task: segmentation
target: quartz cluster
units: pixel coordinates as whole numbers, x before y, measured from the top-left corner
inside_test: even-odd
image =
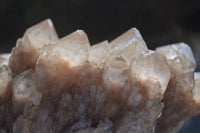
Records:
[[[184,121],[189,118],[200,113],[200,73],[194,72],[196,65],[191,49],[186,43],[178,43],[160,47],[153,51],[148,49],[140,33],[136,28],[132,28],[111,42],[105,41],[99,43],[91,46],[85,32],[81,30],[78,30],[60,39],[59,39],[52,22],[48,19],[27,29],[22,38],[18,40],[16,45],[10,54],[6,54],[0,55],[0,133],[100,133],[175,133],[180,129]]]

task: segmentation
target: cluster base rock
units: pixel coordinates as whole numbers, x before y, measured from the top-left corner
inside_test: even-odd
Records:
[[[22,38],[18,39],[17,43],[10,54],[0,54],[0,133],[176,133],[182,126],[183,122],[191,117],[200,113],[200,72],[194,72],[196,65],[191,49],[186,43],[178,43],[160,47],[155,50],[149,50],[140,33],[136,28],[132,28],[111,42],[105,41],[99,43],[91,46],[85,31],[78,30],[60,39],[59,39],[51,20],[48,19],[27,29]]]

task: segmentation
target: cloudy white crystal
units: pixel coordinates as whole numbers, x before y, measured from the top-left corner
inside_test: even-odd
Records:
[[[185,72],[183,73],[194,71],[196,67],[196,63],[191,49],[187,44],[183,43],[178,43],[169,45],[165,46],[159,47],[155,50],[165,55],[168,61],[168,63],[172,72],[173,76],[174,75]]]
[[[58,41],[53,45],[49,46],[45,46],[42,50],[37,62],[36,69],[35,74],[36,72],[37,81],[39,89],[44,93],[49,94],[51,94],[55,96],[61,95],[64,91],[68,89],[76,82],[77,82],[80,77],[79,75],[83,69],[88,59],[89,51],[89,45],[90,45],[86,34],[81,30],[77,30],[79,31],[74,32]]]
[[[46,20],[31,27],[27,29],[25,33],[22,38],[17,40],[16,48],[15,46],[14,49],[13,47],[11,56],[9,60],[9,66],[15,75],[20,73],[26,70],[31,68],[34,69],[37,59],[40,53],[41,48],[45,45],[47,45],[51,44],[57,40],[58,40],[58,37],[53,25],[52,21],[49,19]]]
[[[22,111],[24,106],[26,102],[30,100],[32,95],[36,89],[36,82],[35,77],[33,72],[34,71],[30,69],[20,74],[15,77],[12,91],[13,95],[12,96],[13,107],[15,112],[18,113]],[[39,98],[37,97],[36,97],[37,99]]]
[[[110,53],[105,66],[105,69],[103,77],[104,87],[109,88],[107,89],[115,91],[111,88],[116,88],[116,90],[119,90],[123,88],[124,87],[127,80],[127,76],[128,70],[132,56],[143,51],[147,50],[147,47],[141,36],[139,32],[136,28],[133,28],[129,30],[110,43]]]
[[[130,76],[132,81],[133,79],[133,82],[140,82],[146,86],[148,86],[149,90],[147,90],[150,97],[158,93],[157,95],[161,95],[160,99],[161,98],[162,100],[162,95],[163,95],[167,87],[170,77],[170,70],[168,66],[166,58],[161,54],[150,50],[148,51],[142,52],[142,53],[134,57],[132,63],[130,67]]]

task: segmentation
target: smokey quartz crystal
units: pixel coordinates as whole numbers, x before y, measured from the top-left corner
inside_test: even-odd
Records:
[[[0,132],[11,133],[176,133],[182,126],[183,122],[191,117],[200,113],[200,72],[194,72],[196,65],[191,48],[186,43],[180,43],[159,47],[155,51],[149,50],[138,29],[132,28],[115,39],[110,42],[106,40],[91,46],[86,33],[82,30],[78,30],[64,37],[59,39],[51,20],[48,19],[27,29],[22,38],[18,39],[16,44],[11,53],[0,55]]]

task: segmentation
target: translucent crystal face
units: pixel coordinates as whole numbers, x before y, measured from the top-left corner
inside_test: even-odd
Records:
[[[141,54],[137,55],[134,57],[130,67],[130,76],[133,83],[138,81],[145,85],[148,89],[147,91],[150,97],[157,97],[161,99],[162,99],[162,93],[163,95],[167,87],[170,77],[170,71],[167,62],[166,58],[161,54],[150,50],[148,51],[142,52]]]
[[[134,55],[146,50],[147,50],[147,47],[140,34],[138,30],[134,28],[131,29],[120,36],[116,39],[112,41],[109,45],[110,45],[110,53],[105,66],[105,69],[103,77],[104,86],[107,88],[111,89],[112,88],[116,88],[116,90],[119,90],[124,87],[127,80],[127,76],[128,70],[130,63],[131,59]]]
[[[170,68],[171,72],[171,78],[166,91],[164,95],[163,103],[165,104],[165,108],[164,109],[157,125],[157,132],[161,132],[165,133],[172,132],[176,132],[180,129],[183,124],[184,120],[189,118],[191,116],[196,115],[199,111],[200,108],[197,96],[198,95],[198,89],[195,89],[194,72],[196,65],[191,49],[187,44],[183,43],[176,43],[178,44],[174,44],[161,47],[157,48],[156,51],[160,52],[160,53],[165,55],[168,61],[168,64]],[[194,108],[192,110],[188,109],[190,108]]]
[[[34,69],[37,59],[40,53],[40,49],[45,45],[47,45],[51,44],[57,40],[58,40],[58,37],[56,32],[50,19],[48,19],[34,26],[27,29],[24,35],[21,39],[18,39],[16,47],[13,48],[11,56],[9,60],[9,66],[15,75],[20,73],[31,68]]]
[[[168,63],[170,67],[173,74],[187,72],[194,71],[196,66],[196,63],[192,52],[190,47],[187,44],[183,43],[176,43],[178,44],[174,44],[161,47],[159,47],[155,50],[165,55],[168,61]]]
[[[95,69],[103,69],[109,52],[109,49],[108,42],[106,41],[99,43],[92,46],[91,47],[89,53],[88,61],[91,67]]]
[[[78,30],[60,39],[59,40],[52,23],[49,19],[27,29],[22,38],[18,40],[16,45],[13,49],[10,57],[0,55],[0,65],[8,63],[9,66],[0,66],[0,132],[27,133],[113,133],[152,133],[156,132],[160,133],[173,133],[178,131],[181,127],[184,121],[194,115],[200,113],[200,90],[199,86],[200,74],[193,72],[196,64],[191,50],[189,46],[183,43],[170,45],[157,48],[156,51],[148,50],[147,46],[139,32],[136,28],[132,28],[120,36],[109,43],[106,41],[90,46],[86,33],[82,30]]]
[[[148,49],[145,42],[144,41],[138,30],[136,28],[132,28],[111,42],[110,43],[110,48],[111,50],[110,55],[115,57],[118,56],[124,58],[127,63],[129,63],[133,55],[138,53],[139,52],[144,51]]]
[[[5,53],[7,54],[0,54],[0,66],[7,65],[8,65],[9,59],[11,55],[10,53]]]
[[[16,76],[15,75],[12,91],[12,95],[13,111],[14,115],[21,115],[19,114],[23,113],[24,117],[31,117],[33,112],[35,111],[37,105],[38,106],[40,104],[41,98],[41,93],[36,90],[36,81],[35,76],[33,72],[34,71],[30,69],[26,71]]]
[[[142,45],[145,44],[145,43],[139,31],[135,28],[131,28],[131,29],[124,33],[122,35],[115,39],[110,43],[112,51],[113,50],[124,49],[122,48],[132,44],[137,43],[141,43]],[[146,47],[146,46],[147,45],[143,46]],[[124,45],[123,47],[121,46]]]
[[[42,90],[47,93],[52,93],[52,95],[61,95],[66,88],[66,90],[72,85],[79,80],[79,74],[84,68],[85,64],[88,59],[89,51],[89,42],[87,36],[83,31],[79,30],[63,38],[58,41],[53,45],[49,46],[45,46],[42,50],[37,62],[36,69],[36,74],[38,82],[39,89]],[[50,89],[46,89],[46,87],[48,88]],[[48,75],[48,77],[45,76]],[[54,91],[56,90],[57,92]]]
[[[22,40],[24,41],[27,40],[24,38],[27,38],[30,42],[31,44],[29,45],[33,45],[37,48],[41,48],[45,45],[47,45],[58,40],[58,37],[52,22],[50,19],[48,19],[38,24],[27,29],[26,32],[25,32]],[[27,42],[23,42],[25,43]]]
[[[36,84],[34,75],[32,70],[27,70],[29,71],[26,71],[16,76],[14,80],[13,91],[13,100],[16,101],[20,102],[24,102],[29,99],[29,98],[34,90],[36,90]]]
[[[61,58],[62,58],[67,61],[68,61],[71,66],[74,67],[84,66],[85,62],[87,61],[89,48],[90,45],[86,34],[81,30],[77,30],[77,31],[61,39],[57,42],[56,42],[54,47],[53,45],[53,51],[51,52],[59,53]]]

